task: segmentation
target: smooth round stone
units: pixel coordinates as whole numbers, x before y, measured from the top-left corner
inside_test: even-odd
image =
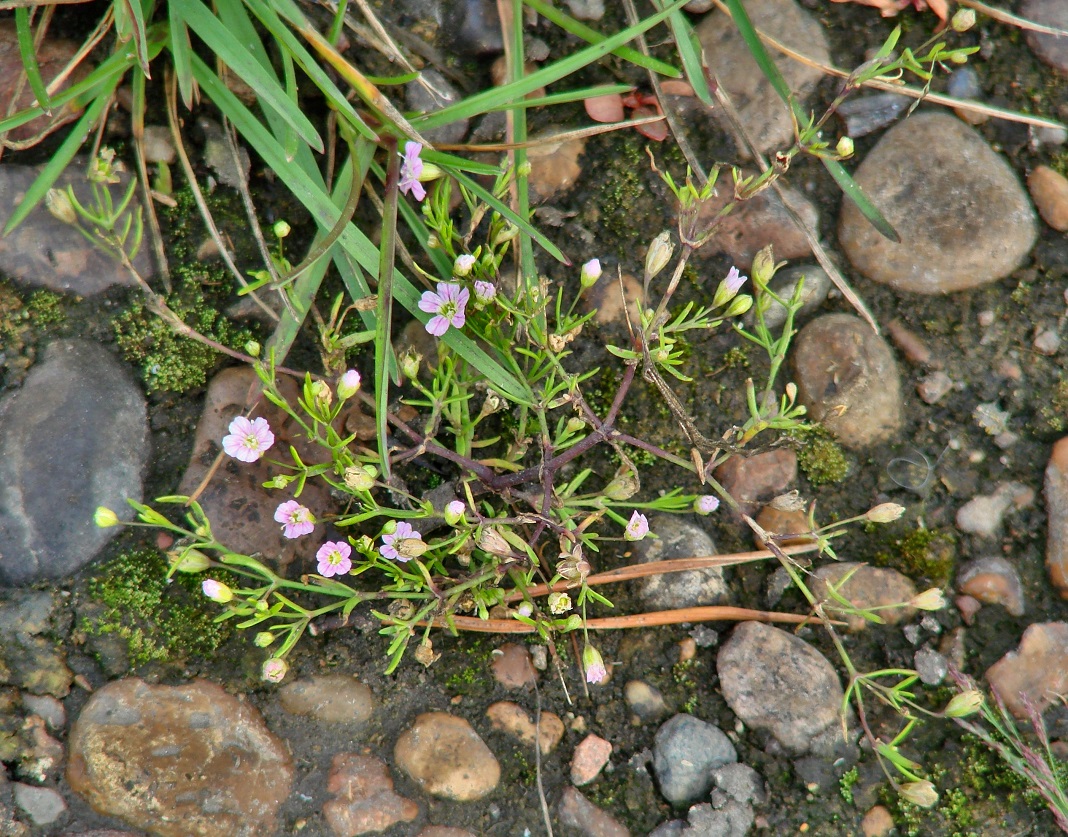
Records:
[[[1061,232],[1068,231],[1068,179],[1048,166],[1039,166],[1032,171],[1027,180],[1028,189],[1043,219],[1048,225]]]
[[[56,340],[48,346],[42,361],[32,368],[21,389],[6,395],[0,405],[0,585],[24,585],[40,580],[66,578],[91,561],[119,529],[98,527],[93,523],[94,510],[100,505],[113,509],[121,519],[129,520],[134,514],[126,499],[141,500],[142,477],[149,451],[149,435],[144,398],[126,369],[101,345],[85,340]]]
[[[654,738],[653,765],[663,796],[675,806],[696,803],[710,791],[714,783],[712,770],[737,761],[737,753],[729,738],[716,726],[688,714],[677,714],[659,728]]]
[[[361,724],[367,721],[373,713],[375,702],[370,688],[353,677],[344,675],[325,675],[292,682],[282,687],[279,694],[282,706],[289,713],[309,716],[326,723],[340,723]]]
[[[809,417],[822,423],[848,448],[862,448],[892,438],[902,426],[902,410],[900,374],[889,345],[860,318],[846,314],[828,314],[815,319],[802,329],[796,340],[793,351],[793,361],[800,402],[807,408]]]
[[[941,113],[925,113],[913,116],[888,131],[855,172],[855,180],[898,232],[902,243],[895,243],[879,234],[851,200],[843,200],[838,239],[853,265],[869,278],[903,292],[937,294],[983,286],[1006,276],[1021,264],[1038,237],[1037,215],[1012,168],[989,147],[981,135],[954,117]]]
[[[1068,38],[1028,30],[1025,34],[1028,44],[1033,52],[1046,63],[1060,71],[1068,73]],[[1046,26],[1068,30],[1068,5],[1062,0],[1025,0],[1019,13],[1024,18]]]
[[[915,586],[910,579],[893,569],[873,567],[863,563],[835,562],[816,569],[812,577],[812,592],[825,603],[829,613],[834,613],[838,607],[831,593],[832,589],[852,603],[857,609],[880,608],[907,602],[916,594]],[[877,613],[885,624],[894,624],[911,617],[914,611],[912,607],[890,607]],[[871,623],[858,614],[834,615],[839,618],[844,618],[850,631],[857,632],[866,629]]]
[[[706,16],[695,30],[713,71],[737,108],[740,121],[761,152],[789,145],[794,139],[793,121],[788,108],[759,68],[729,15],[720,11]],[[823,64],[831,63],[825,32],[818,21],[792,0],[747,0],[745,7],[754,25],[775,39]],[[822,77],[820,71],[771,50],[771,57],[799,102],[803,103]]]
[[[437,797],[459,801],[471,801],[480,799],[494,790],[500,778],[500,766],[493,754],[467,720],[442,712],[429,712],[418,716],[412,726],[399,737],[394,749],[395,763],[417,782],[423,791]]]
[[[639,596],[644,606],[650,610],[664,610],[716,604],[726,600],[727,592],[722,566],[668,573],[658,573],[644,578],[637,582]],[[717,554],[714,542],[701,527],[673,515],[657,515],[650,522],[650,528],[659,537],[642,539],[634,544],[634,551],[639,563],[647,563]]]

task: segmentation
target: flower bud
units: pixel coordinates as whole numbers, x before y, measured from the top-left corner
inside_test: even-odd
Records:
[[[519,233],[518,227],[510,223],[496,233],[492,241],[492,245],[496,247],[508,242],[515,238]]]
[[[283,239],[289,235],[291,231],[291,227],[285,220],[278,220],[273,226],[273,232],[277,239]]]
[[[354,369],[348,369],[340,378],[337,385],[337,392],[339,399],[345,400],[353,396],[359,391],[361,383],[361,377],[359,372]]]
[[[635,495],[639,489],[639,482],[635,474],[629,469],[624,467],[620,469],[615,476],[602,492],[604,496],[611,500],[619,502],[625,501]]]
[[[565,425],[565,429],[568,434],[572,434],[580,432],[586,427],[586,422],[578,416],[569,418]]]
[[[917,609],[928,611],[935,611],[943,609],[946,605],[946,600],[942,590],[938,588],[931,588],[915,596],[909,601],[909,605]]]
[[[259,357],[261,350],[261,346],[259,342],[255,341],[248,341],[244,346],[246,353],[252,357]]]
[[[854,142],[849,136],[843,136],[838,141],[836,148],[836,153],[842,158],[847,158],[852,156],[854,152]]]
[[[883,503],[869,510],[864,516],[866,520],[876,523],[887,523],[896,520],[902,516],[905,510],[903,506],[893,503]]]
[[[928,808],[934,806],[938,801],[938,795],[931,781],[924,780],[900,785],[897,790],[900,796],[909,802],[920,807]]]
[[[580,273],[580,284],[583,289],[587,289],[593,286],[598,280],[602,274],[602,268],[598,259],[594,258],[583,264]]]
[[[723,314],[724,318],[738,317],[746,313],[752,307],[753,299],[749,294],[740,294],[733,299],[731,304]]]
[[[495,528],[489,527],[485,527],[477,537],[477,544],[480,548],[489,553],[501,557],[509,557],[512,553],[511,547],[502,535]]]
[[[409,538],[395,539],[392,544],[400,556],[405,560],[409,560],[418,558],[424,554],[430,546],[420,538]]]
[[[331,405],[333,398],[333,394],[328,384],[322,381],[317,380],[312,382],[310,390],[316,405],[321,409],[325,410]]]
[[[440,249],[441,245],[440,239],[433,233],[429,234],[429,235],[425,246],[429,249]],[[430,205],[428,204],[424,204],[424,209]]]
[[[465,277],[470,274],[476,263],[475,256],[468,254],[462,254],[455,259],[453,267],[453,275],[459,277]]]
[[[966,53],[954,51],[949,56],[951,63],[962,65],[966,64],[968,60]]]
[[[720,504],[719,498],[713,495],[703,495],[696,498],[694,505],[694,511],[698,514],[703,515],[707,515],[717,510]]]
[[[714,307],[721,307],[736,298],[740,289],[747,279],[747,277],[741,274],[736,266],[732,266],[729,271],[727,276],[720,283],[715,293],[712,305]],[[754,268],[757,262],[754,259]],[[756,257],[759,258],[760,254]]]
[[[432,665],[436,660],[440,658],[441,654],[434,651],[432,641],[428,638],[424,637],[413,653],[414,659],[425,667]]]
[[[288,665],[284,659],[273,657],[264,662],[261,671],[261,678],[265,681],[273,683],[279,683],[284,679],[288,670]]]
[[[446,504],[444,511],[444,520],[451,526],[455,526],[464,520],[466,506],[461,500],[454,500]]]
[[[275,638],[274,634],[269,631],[263,631],[256,634],[253,640],[254,645],[263,648],[268,647],[274,642]]]
[[[962,8],[957,10],[951,19],[950,25],[953,30],[958,33],[962,33],[968,30],[974,26],[976,21],[976,15],[975,10]]]
[[[954,696],[947,705],[944,711],[945,716],[953,718],[962,718],[973,714],[979,710],[983,703],[984,699],[983,693],[976,689],[969,689]]]
[[[516,168],[516,175],[519,177],[529,177],[532,170],[532,165],[529,161],[525,161]]]
[[[171,550],[166,553],[171,567],[174,571],[191,574],[201,572],[210,567],[213,563],[209,557],[199,550],[190,548],[183,551]]]
[[[441,178],[444,174],[439,167],[432,163],[422,161],[422,166],[417,178],[421,182],[429,182]]]
[[[46,205],[50,213],[56,218],[62,222],[68,224],[77,224],[77,215],[69,195],[64,191],[53,188],[48,190],[46,197]]]
[[[109,528],[120,524],[120,520],[115,512],[109,508],[102,506],[98,506],[94,513],[94,522],[97,527],[102,528]]]
[[[515,609],[514,614],[516,617],[531,618],[534,611],[533,603],[529,601],[522,601]]]
[[[642,540],[649,532],[649,524],[646,516],[635,510],[625,528],[624,536],[627,541],[635,541]]]
[[[366,491],[371,489],[375,483],[375,477],[367,468],[360,466],[350,466],[345,469],[343,477],[346,487],[352,490],[361,491]]]
[[[558,627],[557,629],[562,632],[575,631],[580,629],[584,626],[583,617],[576,613],[573,613],[565,620],[563,625]]]
[[[474,282],[473,288],[476,305],[485,305],[492,301],[496,295],[496,287],[492,282],[478,280]]]
[[[670,232],[664,231],[653,240],[647,252],[644,269],[646,281],[653,279],[667,266],[673,254],[674,246]]]
[[[415,379],[418,377],[422,355],[413,349],[409,348],[400,356],[400,364],[401,370],[404,376],[409,379]]]
[[[595,684],[602,682],[607,676],[607,671],[601,655],[594,646],[587,643],[584,648],[582,656],[582,661],[585,672],[586,682]]]
[[[278,474],[263,483],[263,487],[271,489],[281,489],[286,488],[293,478],[282,474]]]
[[[225,604],[231,601],[234,597],[233,590],[228,586],[214,579],[205,579],[202,583],[202,591],[205,596],[214,601],[220,604]]]

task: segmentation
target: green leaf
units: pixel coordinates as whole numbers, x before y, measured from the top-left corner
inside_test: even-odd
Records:
[[[50,99],[41,75],[34,48],[33,33],[30,24],[29,8],[20,5],[16,10],[16,26],[18,43],[22,64],[32,91],[40,107],[45,111],[49,111],[51,107]]]
[[[894,227],[882,214],[839,161],[822,157],[821,160],[842,191],[858,208],[861,212],[884,237],[896,243],[901,243],[900,236]]]
[[[121,44],[132,40],[139,65],[146,78],[151,78],[149,62],[149,54],[146,37],[144,13],[140,0],[118,0],[113,4],[115,19],[116,33]]]
[[[198,0],[182,0],[179,4],[179,15],[227,67],[256,91],[258,97],[276,111],[300,136],[310,146],[320,153],[324,151],[323,140],[303,112],[289,98],[272,74],[268,73],[238,39]]]
[[[668,21],[672,31],[686,77],[694,91],[695,96],[707,106],[713,107],[713,98],[709,89],[702,60],[702,51],[700,43],[692,26],[682,11],[676,10],[670,14]]]
[[[190,62],[191,48],[188,29],[178,12],[178,2],[168,2],[167,7],[169,22],[169,45],[179,90],[183,103],[188,109],[192,109],[194,98],[194,84]]]

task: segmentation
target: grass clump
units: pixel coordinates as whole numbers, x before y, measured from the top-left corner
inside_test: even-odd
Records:
[[[227,623],[216,623],[211,612],[202,606],[197,576],[176,575],[172,585],[166,577],[169,562],[157,549],[137,549],[124,553],[103,566],[99,574],[90,581],[87,596],[102,607],[97,615],[87,618],[81,627],[89,635],[116,635],[126,641],[131,665],[137,666],[153,661],[171,661],[191,656],[206,656],[214,653],[231,632]]]

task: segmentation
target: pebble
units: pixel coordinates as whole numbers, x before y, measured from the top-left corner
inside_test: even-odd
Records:
[[[569,9],[574,17],[583,20],[599,21],[604,17],[605,11],[604,0],[566,0]]]
[[[575,788],[567,787],[562,793],[558,807],[558,816],[561,824],[577,830],[585,837],[630,837],[630,831],[610,815],[593,804]]]
[[[1017,650],[1009,652],[987,669],[985,676],[991,687],[996,690],[1014,716],[1022,719],[1028,717],[1026,706],[1020,695],[1024,694],[1040,713],[1059,699],[1068,687],[1068,623],[1063,622],[1033,623],[1024,632]]]
[[[428,712],[418,716],[410,728],[399,737],[394,747],[394,760],[425,792],[437,797],[459,801],[471,801],[480,799],[493,791],[500,779],[500,766],[494,755],[466,720],[443,712]]]
[[[249,836],[276,831],[279,808],[289,795],[295,771],[286,744],[267,729],[259,713],[252,706],[227,693],[220,686],[201,680],[182,686],[152,686],[135,677],[109,683],[92,695],[71,727],[67,783],[97,811],[162,837],[187,837],[191,834]]]
[[[916,593],[915,584],[907,577],[893,569],[873,567],[863,563],[837,562],[822,566],[813,572],[811,590],[832,613],[838,609],[829,593],[832,588],[858,608],[863,609],[899,604],[911,600]],[[914,611],[912,607],[893,607],[878,611],[879,618],[886,624],[896,624],[911,617]],[[850,631],[858,632],[873,624],[859,615],[850,614],[844,616]],[[841,582],[847,574],[848,580]]]
[[[763,503],[785,492],[796,481],[798,472],[796,452],[791,448],[781,448],[745,457],[737,455],[731,457],[715,471],[715,478],[739,505],[742,512],[751,516],[757,513]]]
[[[513,643],[507,643],[498,650],[494,650],[493,654],[492,669],[495,679],[506,689],[532,688],[536,682],[536,672],[533,666],[530,653],[526,647]]]
[[[53,823],[66,811],[67,806],[61,795],[55,790],[49,787],[34,786],[22,783],[13,783],[13,794],[15,803],[30,819],[36,826],[45,826]]]
[[[108,506],[126,521],[134,515],[125,499],[141,500],[142,476],[150,451],[144,398],[126,369],[100,344],[82,340],[56,340],[47,347],[41,361],[33,367],[20,389],[10,393],[0,401],[0,565],[0,585],[22,585],[45,579],[65,579],[90,562],[117,533],[119,528],[98,528],[92,520],[96,506]],[[62,525],[55,525],[58,510],[62,510]]]
[[[1027,184],[1032,198],[1041,216],[1049,226],[1061,232],[1068,231],[1068,179],[1050,167],[1042,165],[1035,168],[1028,177]]]
[[[1027,42],[1032,51],[1043,61],[1064,73],[1068,73],[1068,38],[1027,30],[1025,34]],[[1020,9],[1019,13],[1022,17],[1043,25],[1064,30],[1068,28],[1068,7],[1060,0],[1025,0]]]
[[[976,496],[963,505],[956,514],[956,525],[960,531],[990,539],[998,535],[1002,527],[1005,514],[1013,507],[1018,509],[1028,505],[1035,499],[1033,490],[1022,484],[1015,482],[999,483],[992,494]]]
[[[763,506],[755,521],[767,534],[780,536],[776,541],[779,546],[791,546],[814,542],[810,522],[804,509],[780,509],[773,505]],[[755,545],[760,549],[766,548],[765,542],[754,531],[753,536]]]
[[[791,299],[799,283],[804,279],[801,295],[801,308],[794,314],[794,325],[808,317],[825,302],[831,287],[831,280],[822,267],[814,264],[802,264],[788,267],[776,273],[770,284],[770,289],[785,300]],[[772,300],[764,315],[765,324],[772,330],[780,328],[785,322],[787,308],[776,301]],[[780,257],[776,250],[776,258]]]
[[[313,677],[286,684],[279,691],[279,700],[285,710],[293,714],[309,716],[324,723],[364,724],[372,715],[376,705],[370,688],[353,677],[345,675],[326,675]]]
[[[843,121],[846,135],[854,139],[868,135],[896,121],[909,106],[912,100],[905,96],[889,92],[877,92],[860,96],[850,97],[838,107],[837,114]]]
[[[26,83],[18,42],[17,29],[13,18],[0,22],[0,106],[5,114],[11,114],[31,106],[37,100],[30,85]],[[53,107],[51,114],[43,114],[7,132],[4,142],[29,147],[57,129],[78,117],[82,110],[76,100],[61,107]],[[43,83],[50,85],[65,68],[81,47],[79,42],[60,38],[48,37],[33,49]],[[67,78],[56,89],[48,91],[54,96],[84,79],[93,68],[90,62],[83,61],[75,66]],[[0,206],[12,207],[15,205],[4,200]]]
[[[613,749],[612,744],[603,738],[591,733],[584,738],[575,749],[570,768],[570,777],[573,784],[578,787],[591,783],[607,765]]]
[[[464,829],[440,826],[428,826],[421,830],[415,837],[477,837],[479,836]]]
[[[638,594],[645,610],[667,610],[688,607],[717,604],[725,600],[728,593],[721,566],[686,571],[654,574],[637,581]],[[710,536],[699,526],[676,515],[656,515],[650,521],[650,530],[658,535],[657,539],[647,538],[634,543],[633,550],[638,562],[645,563],[718,554]]]
[[[794,137],[793,121],[788,109],[759,68],[729,15],[719,11],[704,17],[695,30],[713,72],[738,111],[739,119],[761,153],[791,144]],[[827,64],[831,62],[826,36],[818,21],[792,0],[748,0],[746,9],[754,25],[776,40],[803,53],[817,63]],[[822,78],[819,70],[771,51],[771,57],[801,106]]]
[[[201,116],[196,120],[196,125],[203,135],[204,140],[202,153],[204,162],[214,173],[220,183],[235,190],[241,188],[247,183],[251,170],[251,160],[247,150],[238,143],[236,160],[226,133],[218,122]]]
[[[37,695],[49,695],[56,699],[68,695],[75,675],[67,667],[62,649],[50,637],[55,634],[61,612],[57,612],[56,601],[51,593],[34,591],[28,592],[0,590],[0,676],[5,685],[11,685]]]
[[[41,784],[52,781],[64,757],[63,745],[47,733],[45,720],[32,715],[23,720],[19,737],[22,747],[18,757],[19,762],[18,775],[22,778]]]
[[[640,302],[643,291],[641,282],[631,274],[623,272],[620,279],[610,273],[603,277],[591,288],[581,295],[580,304],[585,312],[595,311],[593,322],[600,326],[615,325],[625,328],[627,320],[626,310],[628,306],[631,324],[640,322]]]
[[[561,740],[565,731],[563,721],[555,713],[543,711],[538,725],[523,708],[514,702],[500,701],[487,707],[486,714],[492,727],[511,735],[527,746],[532,746],[537,738],[542,755],[547,755],[555,749]]]
[[[449,0],[443,4],[441,30],[453,51],[466,56],[482,56],[495,55],[503,51],[503,40],[501,24],[495,0]]]
[[[176,153],[170,131],[168,127],[157,125],[149,125],[144,128],[143,140],[145,160],[149,163],[173,163],[176,157]]]
[[[926,376],[917,383],[916,390],[922,401],[930,405],[938,403],[953,387],[953,381],[945,372],[938,370]]]
[[[323,449],[308,442],[302,428],[278,408],[261,398],[251,417],[267,418],[276,439],[268,456],[254,463],[245,463],[226,456],[198,500],[217,533],[224,533],[227,548],[242,554],[269,556],[284,567],[299,556],[306,561],[305,572],[313,567],[314,546],[323,541],[322,531],[296,539],[283,538],[281,526],[272,518],[279,503],[292,499],[290,492],[263,488],[263,483],[275,476],[276,468],[266,461],[275,456],[288,460],[288,446],[295,447],[305,463],[319,463],[325,458]],[[196,429],[190,461],[176,494],[190,494],[200,485],[221,449],[221,442],[233,417],[245,413],[249,392],[259,392],[259,379],[249,366],[225,368],[211,380],[207,391],[204,408]],[[299,500],[320,519],[335,507],[327,488],[319,480],[308,480]],[[277,383],[280,393],[292,404],[296,404],[300,387],[288,376],[280,376]]]
[[[900,318],[896,318],[887,323],[887,332],[891,340],[910,363],[923,366],[933,366],[933,354],[923,339],[904,324]]]
[[[624,698],[635,719],[640,723],[647,723],[659,721],[668,714],[669,710],[663,695],[660,691],[653,686],[643,681],[633,680],[625,684],[624,691]]]
[[[861,163],[853,177],[900,234],[901,244],[886,239],[865,219],[852,201],[844,201],[839,226],[839,241],[853,265],[868,278],[891,286],[895,291],[929,294],[945,293],[986,285],[1007,275],[1020,265],[1036,241],[1038,230],[1036,214],[1013,169],[989,147],[981,135],[955,117],[938,112],[917,114],[887,132]]]
[[[978,558],[963,565],[958,573],[957,586],[959,592],[985,604],[1000,604],[1013,616],[1022,616],[1025,610],[1023,590],[1019,575],[1015,567],[1005,559],[999,556]]]
[[[433,113],[453,104],[462,99],[462,94],[437,70],[428,66],[421,71],[421,78],[410,82],[405,86],[407,102],[409,109],[420,114]],[[422,135],[433,144],[456,144],[462,142],[468,130],[469,119],[461,119],[442,125],[421,131]]]
[[[688,714],[677,714],[662,725],[655,734],[653,750],[653,766],[662,795],[673,805],[678,806],[700,801],[715,785],[712,770],[737,761],[737,753],[729,738],[716,726]]]
[[[1038,329],[1032,344],[1036,352],[1042,355],[1049,356],[1056,355],[1059,351],[1063,342],[1055,329]]]
[[[742,272],[748,274],[753,258],[758,251],[770,244],[776,259],[792,260],[810,257],[812,252],[810,243],[788,212],[782,199],[774,188],[769,188],[737,206],[717,223],[716,233],[707,246],[697,251],[695,255],[699,262],[720,252],[725,253]],[[723,174],[716,196],[699,206],[698,225],[712,224],[721,210],[733,199],[733,188],[728,175]],[[796,190],[786,187],[784,191],[789,204],[810,229],[818,231],[820,219],[818,210],[814,204]],[[752,175],[754,171],[743,171],[744,175]],[[711,287],[720,280],[716,276]]]
[[[843,692],[834,668],[825,657],[798,637],[780,629],[757,622],[747,622],[737,625],[719,652],[717,666],[722,693],[731,709],[743,723],[754,728],[767,730],[787,749],[797,754],[813,751],[820,755],[824,749],[832,749],[841,737],[839,714]]]
[[[350,753],[339,753],[333,757],[326,790],[335,797],[323,805],[323,814],[335,837],[347,837],[384,831],[401,822],[410,822],[419,815],[419,805],[395,792],[388,766],[377,757]]]
[[[23,692],[21,696],[22,705],[27,711],[43,719],[50,729],[58,730],[66,727],[66,711],[62,703],[50,695],[39,695]]]
[[[944,655],[930,647],[925,647],[918,649],[914,657],[914,664],[921,681],[925,684],[933,686],[940,684],[948,673],[948,661]]]
[[[888,837],[895,827],[893,816],[885,806],[877,805],[869,810],[862,819],[860,826],[864,837]]]
[[[852,314],[826,314],[808,323],[796,337],[792,357],[800,403],[806,407],[810,418],[823,424],[844,446],[855,449],[868,447],[892,438],[898,433],[903,422],[900,374],[889,345],[866,323]]]
[[[543,203],[570,189],[582,172],[579,160],[585,148],[585,139],[575,139],[561,142],[539,143],[528,148],[527,155],[531,168],[528,180],[532,199]]]
[[[1045,472],[1045,485],[1044,490],[1047,513],[1046,565],[1053,585],[1062,598],[1068,598],[1068,437],[1064,437],[1054,444]]]

